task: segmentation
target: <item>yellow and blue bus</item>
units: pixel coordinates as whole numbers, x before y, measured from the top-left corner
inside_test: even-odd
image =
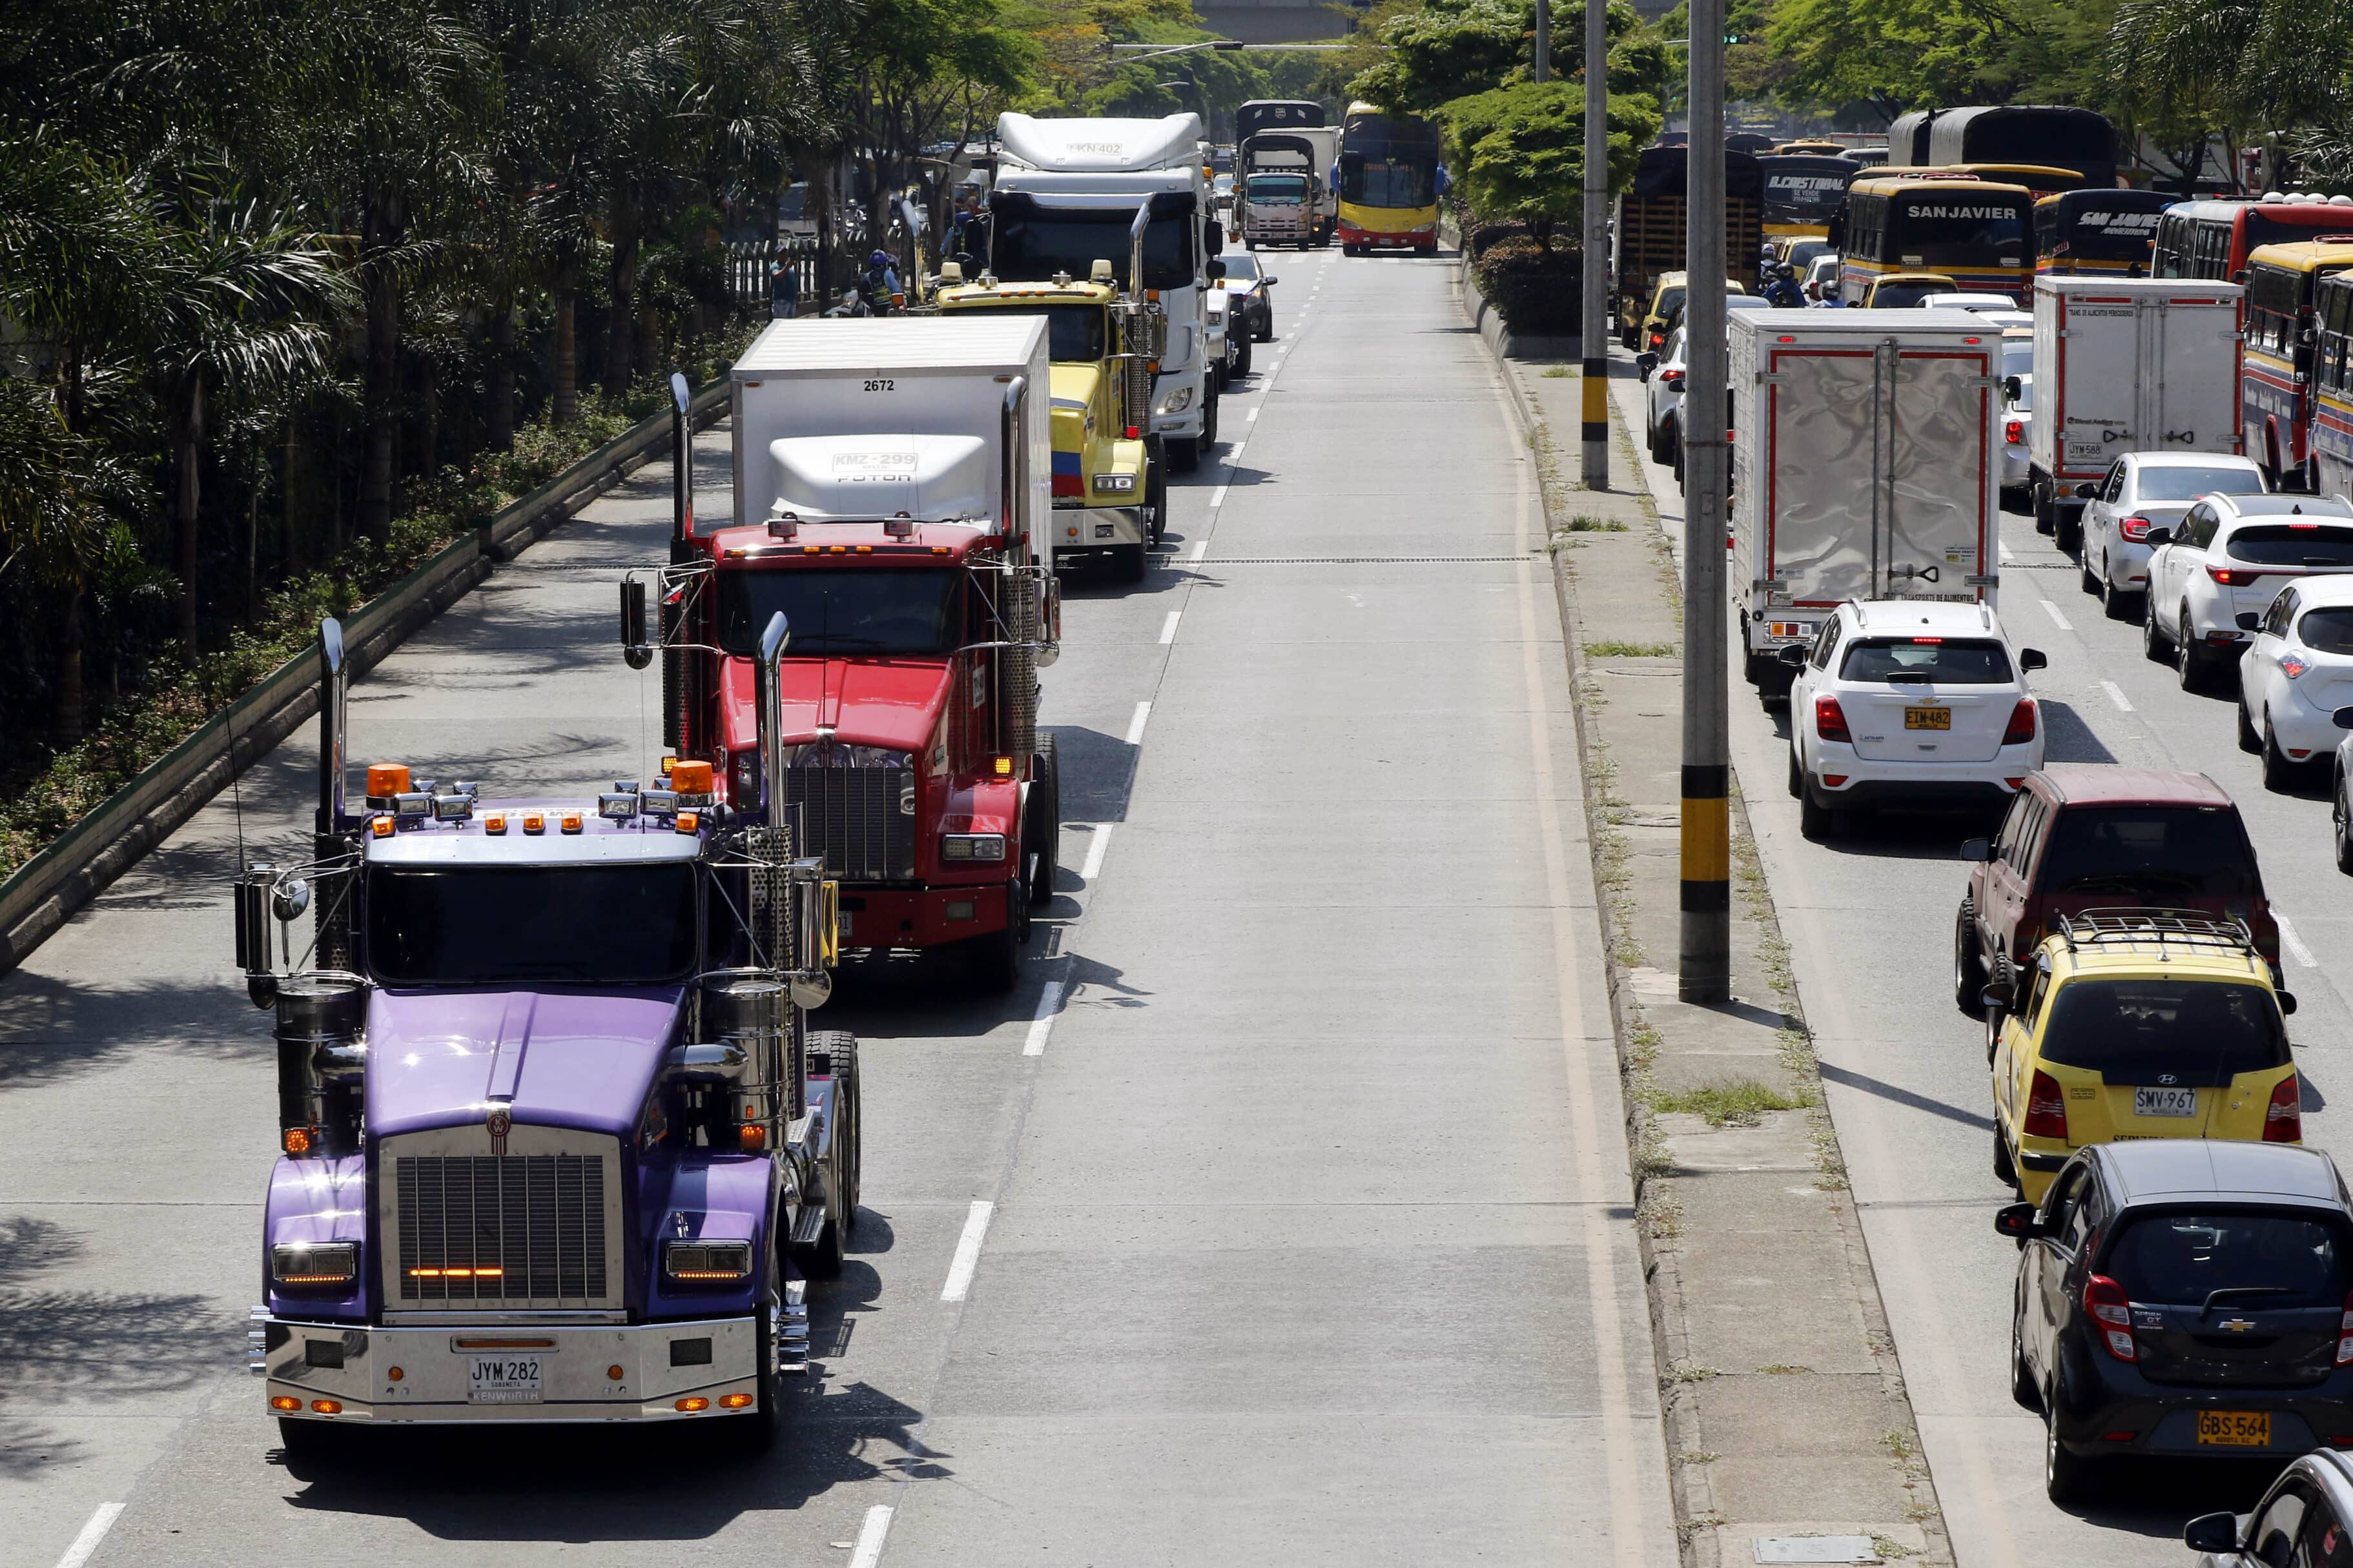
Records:
[[[2249,256],[2246,268],[2245,333],[2242,402],[2246,452],[2256,458],[2274,488],[2315,489],[2318,481],[2312,460],[2313,378],[2318,364],[2317,308],[2319,285],[2329,276],[2353,268],[2353,242],[2298,241],[2263,246]]]
[[[2024,186],[2038,198],[2087,187],[2084,176],[2073,170],[2049,165],[1983,163],[1954,165],[1880,166],[1870,171],[1873,177],[1926,179],[1966,179]]]
[[[1438,237],[1437,174],[1440,142],[1436,127],[1414,115],[1388,115],[1358,101],[1349,106],[1344,120],[1338,159],[1338,234],[1345,254],[1360,255],[1374,249],[1411,249],[1421,255],[1435,254]]]
[[[2029,299],[2034,268],[2031,193],[2022,186],[1965,179],[1871,177],[1852,182],[1829,238],[1841,248],[1841,297],[1849,305],[1861,305],[1878,279],[1890,273],[1929,271],[1948,276],[1961,291],[2000,293],[2021,302]]]
[[[2177,198],[2163,193],[2116,188],[2077,190],[2042,197],[2035,203],[2036,271],[2041,275],[2094,274],[2137,277],[2152,276],[2153,244],[2161,217]]]

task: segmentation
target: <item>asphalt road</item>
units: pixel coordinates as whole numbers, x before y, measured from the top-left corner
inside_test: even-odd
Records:
[[[1044,709],[1065,770],[1061,887],[1014,997],[975,1000],[947,963],[850,973],[822,1018],[865,1041],[865,1205],[845,1278],[811,1293],[820,1376],[797,1390],[775,1453],[748,1460],[684,1428],[368,1434],[340,1463],[290,1469],[241,1358],[274,1126],[269,1020],[242,1001],[224,890],[240,853],[294,855],[314,763],[309,732],[289,742],[0,984],[0,1565],[49,1568],[94,1538],[96,1563],[670,1562],[1176,1563],[1586,1563],[1668,1568],[1675,1558],[1561,652],[1526,457],[1441,264],[1324,254],[1275,257],[1278,341],[1226,405],[1222,459],[1176,487],[1169,548],[1142,585],[1073,583]],[[652,467],[463,602],[354,689],[354,755],[480,779],[485,795],[585,790],[650,765],[649,687],[612,647],[612,584],[620,564],[656,559],[667,524],[666,470]],[[704,519],[726,510],[723,431],[698,446]]]
[[[1951,933],[1967,868],[1952,858],[1961,838],[1988,829],[1958,817],[1887,816],[1860,834],[1816,846],[1799,835],[1798,804],[1785,793],[1787,715],[1763,709],[1734,664],[1732,750],[1820,1053],[1826,1089],[1940,1501],[1963,1568],[2005,1568],[2056,1561],[2089,1565],[2187,1562],[2179,1528],[2196,1512],[2247,1505],[2282,1464],[2147,1466],[2113,1475],[2098,1500],[2063,1511],[2042,1495],[2041,1420],[2010,1401],[2007,1362],[2016,1248],[1992,1232],[1991,1213],[2012,1197],[1993,1177],[1991,1104],[1982,1026],[1959,1015],[1951,999]],[[2015,640],[2048,652],[2052,666],[2031,679],[2046,721],[2048,761],[2107,763],[2206,772],[2235,797],[2258,850],[2267,891],[2282,919],[2286,983],[2301,1003],[2290,1030],[2305,1086],[2305,1142],[2331,1151],[2353,1131],[2326,1106],[2336,1092],[2353,1097],[2348,999],[2337,977],[2353,973],[2353,882],[2334,869],[2324,777],[2303,797],[2266,793],[2256,759],[2236,750],[2230,688],[2193,695],[2140,652],[2138,625],[2111,621],[2078,585],[2076,567],[2025,516],[2003,514],[2000,613]],[[1643,460],[1644,474],[1669,525],[1679,531],[1683,507],[1671,471]],[[1620,355],[1618,408],[1640,437],[1641,389]]]

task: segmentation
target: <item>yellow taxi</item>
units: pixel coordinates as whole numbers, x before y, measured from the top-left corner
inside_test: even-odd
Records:
[[[1642,316],[1634,345],[1638,351],[1662,352],[1668,338],[1680,323],[1688,288],[1687,271],[1677,269],[1660,272],[1649,307]],[[1725,285],[1727,294],[1746,294],[1747,290],[1737,279],[1727,279]]]
[[[1874,279],[1862,303],[1864,309],[1915,308],[1923,299],[1933,294],[1960,292],[1960,285],[1949,275],[1944,273],[1912,271],[1882,274]]]
[[[2073,1152],[2088,1145],[2138,1139],[2197,1139],[2300,1143],[2299,1082],[2284,1021],[2295,999],[2274,986],[2269,966],[2242,923],[2189,911],[2142,909],[2097,910],[2061,918],[2020,973],[2004,963],[1986,993],[1995,1118],[1994,1173],[2037,1204]]]

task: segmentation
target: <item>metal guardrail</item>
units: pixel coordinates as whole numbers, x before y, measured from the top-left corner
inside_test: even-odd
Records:
[[[0,884],[0,974],[15,968],[60,925],[317,710],[319,654],[314,641],[122,786]],[[495,563],[506,562],[670,439],[671,413],[665,407],[498,512],[483,527],[463,535],[343,620],[348,659],[354,673],[365,671],[486,577]],[[689,414],[698,429],[714,421],[728,406],[731,384],[723,376],[693,395]]]

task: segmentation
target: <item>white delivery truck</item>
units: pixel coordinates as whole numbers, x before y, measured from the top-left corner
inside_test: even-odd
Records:
[[[1791,672],[1778,661],[1780,647],[1810,642],[1829,611],[1848,599],[1912,598],[1994,604],[1997,587],[1996,426],[2002,337],[1961,311],[1773,309],[1730,313],[1729,362],[1734,418],[1733,591],[1740,612],[1746,677],[1767,698],[1786,696]]]
[[[1006,560],[1016,567],[1050,565],[1051,393],[1047,319],[1040,316],[950,314],[913,319],[806,318],[771,322],[733,366],[733,480],[737,523],[761,526],[803,548],[828,549],[822,523],[902,520],[998,533],[1002,517],[1020,519],[1021,536],[1006,542]]]
[[[1089,278],[1096,259],[1110,259],[1121,288],[1156,290],[1168,320],[1166,351],[1155,369],[1151,428],[1176,472],[1192,469],[1217,437],[1218,386],[1211,368],[1223,359],[1222,324],[1209,321],[1213,306],[1222,318],[1223,291],[1211,300],[1211,275],[1222,276],[1223,231],[1212,206],[1208,153],[1198,115],[1179,114],[1158,119],[1040,119],[1008,111],[998,118],[998,164],[991,197],[991,275],[1007,283]],[[1129,279],[1128,229],[1140,205],[1150,210],[1141,283]]]
[[[2196,279],[2122,279],[2089,274],[2038,276],[2033,288],[2034,413],[2030,434],[2030,483],[2038,529],[2053,533],[2063,552],[2079,548],[2082,510],[2096,484],[2123,452],[2242,454],[2241,285]]]

